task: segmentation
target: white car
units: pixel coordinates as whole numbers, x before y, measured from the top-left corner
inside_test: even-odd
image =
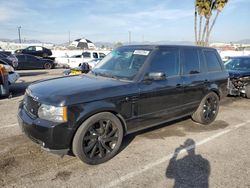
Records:
[[[55,64],[56,62],[59,66],[63,66],[68,65],[69,67],[70,68],[74,68],[78,67],[81,63],[87,63],[91,61],[91,60],[98,59],[105,57],[109,52],[105,52],[91,51],[84,51],[82,54],[74,55],[70,57],[61,57],[55,58]]]

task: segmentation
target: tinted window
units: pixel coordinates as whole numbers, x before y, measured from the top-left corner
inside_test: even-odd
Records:
[[[250,71],[250,58],[233,58],[231,59],[225,63],[225,68],[228,70],[235,70]]]
[[[217,57],[215,52],[211,51],[204,51],[204,54],[207,66],[208,72],[219,71],[223,70],[221,68],[221,67],[220,63]]]
[[[198,55],[198,51],[195,49],[189,48],[191,49],[183,49],[182,53],[183,67],[183,72],[184,76],[186,74],[195,74],[200,73],[200,65]]]
[[[106,55],[103,53],[99,53],[99,57],[102,58],[104,58]]]
[[[98,58],[98,55],[95,51],[93,54],[93,58]]]
[[[178,75],[179,73],[179,62],[178,58],[179,54],[177,49],[162,49],[164,50],[159,50],[156,54],[151,63],[150,72],[165,72],[166,76],[171,76]]]
[[[88,52],[83,52],[82,54],[84,58],[90,58],[91,56],[92,55]]]

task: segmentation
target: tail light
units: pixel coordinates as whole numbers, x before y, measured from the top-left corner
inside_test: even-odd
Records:
[[[3,84],[4,83],[4,79],[7,74],[8,76],[8,73],[3,65],[0,64],[0,84]]]

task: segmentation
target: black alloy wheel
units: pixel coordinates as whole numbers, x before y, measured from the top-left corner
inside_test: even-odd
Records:
[[[203,115],[205,120],[209,122],[214,120],[216,115],[217,115],[218,103],[217,98],[213,95],[211,95],[207,97],[205,102],[203,106]]]
[[[89,164],[99,164],[104,162],[112,158],[118,151],[121,145],[123,137],[123,129],[122,125],[120,121],[116,116],[112,114],[107,112],[103,112],[95,115],[86,120],[80,127],[77,131],[73,141],[73,153],[81,160]]]
[[[195,122],[206,125],[210,124],[216,119],[219,109],[219,99],[218,95],[214,92],[210,92],[203,98],[197,110],[193,113],[192,118]]]
[[[99,121],[95,123],[91,126],[90,127],[84,137],[83,145],[83,149],[86,155],[91,159],[98,158],[102,158],[112,152],[116,145],[118,140],[118,130],[116,126],[110,121],[112,120],[99,120]]]

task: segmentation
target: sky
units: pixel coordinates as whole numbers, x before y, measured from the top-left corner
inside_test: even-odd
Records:
[[[0,0],[0,38],[17,39],[18,37],[17,27],[21,25],[21,38],[27,40],[36,39],[44,42],[63,43],[68,41],[70,31],[70,39],[73,40],[77,38],[84,37],[95,42],[99,41],[106,42],[127,42],[130,30],[132,41],[149,41],[153,42],[160,41],[194,41],[194,0],[120,0],[43,0],[39,1],[35,0]],[[213,41],[230,42],[245,39],[250,39],[250,26],[249,22],[250,16],[250,0],[229,0],[229,2],[219,17],[212,34],[211,39]]]

